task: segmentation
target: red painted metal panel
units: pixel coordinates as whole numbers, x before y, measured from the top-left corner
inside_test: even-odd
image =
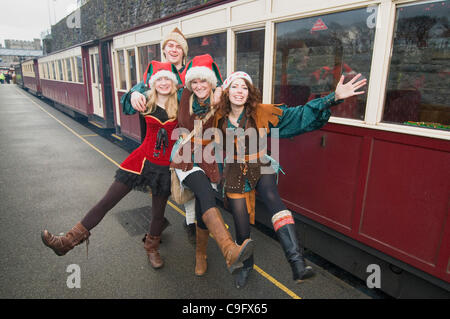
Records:
[[[450,202],[450,141],[330,123],[320,130],[289,139],[280,139],[280,162],[287,176],[280,175],[279,191],[288,208],[421,270],[450,283],[450,221],[448,217]],[[321,147],[323,135],[325,139],[325,146]]]
[[[41,92],[39,91],[38,90],[37,81],[35,77],[25,76],[23,76],[23,78],[24,86],[29,89],[35,92]]]
[[[352,225],[352,217],[354,213],[355,199],[357,194],[362,141],[362,137],[321,130],[301,135],[291,139],[280,139],[280,162],[287,176],[279,175],[279,190],[282,197],[287,203],[293,206],[296,211],[349,235]]]
[[[138,142],[141,142],[141,134],[140,125],[139,114],[137,113],[133,115],[127,115],[122,112],[119,112],[120,116],[120,122],[121,132],[123,135],[128,137]],[[124,93],[120,92],[118,94],[119,102],[121,97]]]
[[[86,99],[87,107],[87,113],[89,114],[93,114],[92,93],[91,86],[90,65],[89,53],[88,52],[89,48],[87,47],[82,47],[82,51],[83,71],[85,87],[85,92],[87,100]]]
[[[428,268],[436,266],[448,212],[450,181],[450,153],[432,149],[423,148],[375,139],[373,145],[371,162],[366,193],[365,207],[362,216],[360,234],[384,246],[396,256],[415,260],[411,263]]]
[[[36,86],[36,90],[37,92],[41,92],[40,76],[39,72],[38,61],[39,60],[35,59],[33,61],[33,67],[35,74]]]
[[[49,80],[41,79],[42,89],[42,95],[58,103],[62,104],[75,110],[80,113],[85,115],[89,115],[88,111],[88,107],[86,99],[86,89],[85,84],[79,83],[61,82],[59,81]]]

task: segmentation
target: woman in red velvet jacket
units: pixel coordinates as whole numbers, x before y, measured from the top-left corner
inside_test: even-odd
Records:
[[[45,245],[52,249],[57,255],[62,256],[79,244],[88,239],[91,231],[115,205],[133,189],[152,193],[152,215],[149,233],[144,237],[145,247],[152,267],[160,268],[164,265],[158,250],[160,239],[164,224],[164,213],[167,201],[170,194],[170,176],[169,165],[170,156],[174,143],[170,138],[178,123],[177,119],[178,107],[177,86],[181,81],[177,70],[172,64],[152,61],[145,75],[150,74],[149,82],[151,89],[148,94],[146,109],[143,113],[147,127],[144,142],[124,160],[116,172],[115,179],[105,195],[68,233],[62,236],[55,236],[46,230],[42,232],[41,236]]]

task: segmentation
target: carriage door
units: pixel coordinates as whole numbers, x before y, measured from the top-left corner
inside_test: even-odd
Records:
[[[90,68],[91,80],[92,101],[93,105],[93,114],[98,116],[103,119],[104,118],[102,94],[102,89],[101,82],[99,78],[100,73],[99,70],[99,52],[98,47],[94,47],[89,49]]]

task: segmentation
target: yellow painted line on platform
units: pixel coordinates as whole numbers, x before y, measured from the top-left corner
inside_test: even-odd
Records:
[[[264,277],[271,282],[276,286],[294,299],[303,299],[297,295],[289,289],[263,270],[255,264],[254,267],[254,269]]]
[[[104,127],[97,123],[92,121],[89,121],[89,123],[99,128],[103,129]]]
[[[95,137],[99,135],[97,134],[84,134],[80,136],[84,137]]]
[[[83,137],[47,111],[37,103],[23,93],[17,89],[19,93],[26,97],[33,103],[64,127],[87,144],[92,148],[98,152],[115,165],[119,168],[120,165],[100,150],[96,147],[90,143]],[[277,287],[294,299],[303,299],[297,295],[289,289],[259,267],[255,263],[254,269],[262,276],[268,280]],[[168,200],[168,204],[184,217],[186,216],[185,212],[184,212],[172,202]],[[225,226],[229,229],[228,225]]]
[[[117,139],[121,141],[123,140],[123,138],[113,133],[113,134],[110,135]]]

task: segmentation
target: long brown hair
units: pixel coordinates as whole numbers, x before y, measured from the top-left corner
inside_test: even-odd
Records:
[[[261,94],[258,88],[257,88],[245,79],[243,79],[248,89],[248,97],[246,102],[244,105],[246,115],[248,119],[252,118],[256,115],[256,111],[257,105],[262,102]],[[223,91],[219,102],[217,105],[218,109],[223,116],[228,116],[231,111],[231,105],[229,97],[229,87]]]
[[[177,87],[172,81],[172,87],[169,98],[164,106],[170,120],[177,117],[178,108],[177,91]],[[157,93],[156,89],[154,84],[147,94],[147,98],[146,111],[140,113],[143,115],[147,115],[153,113],[157,107],[156,103],[157,97]]]

